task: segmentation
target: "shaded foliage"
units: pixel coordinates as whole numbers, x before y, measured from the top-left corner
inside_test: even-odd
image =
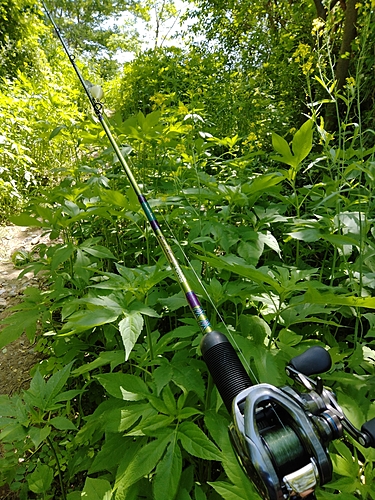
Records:
[[[268,85],[276,85],[275,101],[283,100],[286,94],[301,111],[307,102],[304,93],[304,86],[296,69],[291,63],[300,46],[306,47],[303,62],[303,74],[323,72],[326,78],[332,81],[336,80],[336,91],[340,92],[346,84],[346,79],[358,75],[358,66],[362,67],[361,100],[365,102],[364,108],[373,107],[371,49],[375,35],[373,27],[374,14],[372,2],[332,2],[326,3],[318,1],[288,2],[224,2],[214,2],[202,0],[196,10],[192,9],[191,14],[199,21],[193,26],[197,33],[203,32],[212,43],[224,48],[229,60],[235,65],[239,64],[249,70],[266,66],[267,71],[259,73],[258,77],[260,81],[270,74],[274,81]],[[332,131],[337,129],[338,121],[332,106],[327,105],[326,115],[327,129]],[[314,100],[321,96],[319,84],[313,83]],[[321,26],[311,32],[311,26]]]
[[[2,0],[0,4],[0,77],[7,76],[14,77],[19,70],[29,73],[36,67],[40,66],[39,58],[44,56],[39,44],[39,37],[44,33],[44,27],[38,2],[31,0]]]

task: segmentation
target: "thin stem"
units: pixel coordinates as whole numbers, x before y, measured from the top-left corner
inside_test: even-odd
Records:
[[[267,347],[269,351],[275,338],[276,334],[276,330],[279,318],[279,315],[280,311],[278,311],[275,316],[274,321],[273,319],[272,329],[268,344]],[[282,303],[281,299],[280,302],[281,303]]]
[[[66,500],[66,495],[62,477],[62,472],[61,470],[59,461],[58,456],[54,447],[52,441],[49,436],[46,439],[46,440],[53,454],[56,461],[61,491],[62,497],[63,500]]]
[[[147,336],[147,341],[150,354],[150,360],[153,361],[154,357],[154,353],[152,339],[152,334],[149,322],[149,319],[146,315],[145,320],[145,324]],[[151,367],[151,371],[153,369],[152,365]]]
[[[335,271],[337,256],[337,248],[338,247],[334,246],[334,250],[333,261],[331,272],[330,286],[333,286],[333,282],[335,277]]]

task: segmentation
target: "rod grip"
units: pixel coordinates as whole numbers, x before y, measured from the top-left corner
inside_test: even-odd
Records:
[[[212,331],[204,336],[200,345],[203,358],[206,363],[225,405],[230,414],[232,410],[232,401],[241,391],[253,385],[236,352],[226,336],[220,332],[216,331]]]

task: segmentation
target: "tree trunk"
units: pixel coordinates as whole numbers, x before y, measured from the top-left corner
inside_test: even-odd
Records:
[[[339,57],[335,70],[335,74],[337,82],[337,90],[341,90],[345,84],[348,73],[350,59],[352,51],[351,46],[357,34],[356,26],[358,11],[356,5],[358,0],[347,0],[346,4],[344,28]]]
[[[317,12],[317,17],[322,19],[325,21],[327,17],[327,13],[326,9],[321,0],[314,0],[315,7]]]
[[[338,58],[335,69],[335,78],[337,82],[336,91],[341,91],[346,83],[346,79],[348,76],[349,66],[352,53],[352,43],[357,35],[356,24],[358,15],[358,11],[356,5],[358,0],[346,0],[345,17],[342,40]],[[338,127],[336,105],[335,103],[331,103],[326,106],[325,121],[325,129],[331,132],[336,131]]]

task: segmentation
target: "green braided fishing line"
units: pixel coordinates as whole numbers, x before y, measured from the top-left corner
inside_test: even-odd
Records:
[[[281,477],[303,467],[307,462],[306,454],[298,437],[291,427],[287,426],[283,428],[277,428],[269,430],[263,434],[263,438],[272,458],[277,470],[279,470]]]

